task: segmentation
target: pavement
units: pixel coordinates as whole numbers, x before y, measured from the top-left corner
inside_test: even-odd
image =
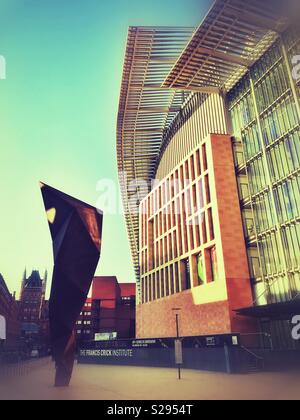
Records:
[[[282,373],[260,373],[248,375],[231,375],[190,370],[184,370],[182,380],[178,381],[176,369],[88,365],[76,365],[70,387],[65,389],[57,389],[53,387],[54,367],[52,363],[47,362],[24,375],[0,379],[0,400],[141,400],[238,400],[300,400],[300,372]]]

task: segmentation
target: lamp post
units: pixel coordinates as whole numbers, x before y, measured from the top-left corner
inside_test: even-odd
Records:
[[[181,311],[181,308],[173,308],[172,310],[176,312],[175,317],[176,332],[175,349],[175,361],[178,368],[178,379],[181,380],[181,366],[183,362],[182,351],[182,343],[180,339],[179,326],[179,313],[177,312]]]
[[[176,313],[176,337],[179,338],[179,315],[180,314]]]

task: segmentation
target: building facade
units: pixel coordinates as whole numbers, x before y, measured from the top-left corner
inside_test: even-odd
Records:
[[[93,281],[92,288],[91,297],[88,298],[77,322],[76,329],[77,340],[79,344],[85,341],[92,341],[105,335],[117,338],[135,338],[135,283],[122,284],[118,282],[116,277],[95,277]]]
[[[9,348],[16,348],[20,334],[20,324],[18,320],[18,304],[15,298],[15,295],[11,294],[2,275],[0,273],[0,315],[5,319],[6,339],[2,346]]]
[[[24,339],[34,341],[48,340],[49,330],[49,316],[48,303],[45,298],[47,282],[47,272],[43,279],[37,270],[34,270],[29,277],[24,273],[21,289],[19,305],[19,319],[21,323],[21,334]]]
[[[299,34],[291,29],[283,33],[266,53],[250,70],[228,94],[228,102],[233,128],[237,171],[245,233],[247,245],[255,305],[265,305],[291,301],[300,297],[300,209],[299,205],[300,193],[300,125],[300,109],[299,80],[293,78],[293,57],[300,49]],[[263,328],[275,338],[279,335],[286,338],[285,342],[290,344],[290,326],[287,320],[263,323]],[[243,149],[243,157],[239,152]]]
[[[217,0],[199,27],[193,31],[187,28],[130,28],[124,70],[118,122],[117,150],[121,185],[131,246],[137,275],[137,336],[143,338],[175,335],[174,308],[180,309],[181,335],[194,335],[239,332],[272,338],[272,346],[294,348],[298,345],[291,338],[291,318],[297,311],[300,294],[300,180],[299,176],[300,160],[299,124],[300,120],[300,73],[295,66],[300,55],[300,37],[297,21],[300,6],[293,2],[281,9],[283,3],[233,0]],[[139,219],[132,206],[135,201],[139,206]]]
[[[147,337],[165,336],[169,337],[176,334],[172,308],[189,308],[188,316],[183,310],[181,317],[181,329],[187,336],[212,334],[212,324],[215,334],[221,334],[242,331],[248,332],[255,327],[243,321],[233,312],[233,308],[248,306],[252,303],[250,281],[234,167],[230,136],[222,135],[210,135],[202,140],[193,152],[186,157],[141,203],[141,252],[141,266],[142,300],[137,309],[137,326],[138,336]],[[232,229],[232,219],[236,225]]]

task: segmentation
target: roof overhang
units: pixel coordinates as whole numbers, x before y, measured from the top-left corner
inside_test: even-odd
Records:
[[[228,91],[245,75],[248,70],[267,50],[287,27],[289,22],[278,0],[216,0],[213,6],[197,30],[189,43],[164,81],[163,87],[176,90],[183,89],[197,92],[206,89],[216,89],[224,91]],[[286,2],[281,1],[281,5]]]
[[[274,4],[285,4],[284,0],[217,0],[198,29],[171,27],[133,27],[129,29],[120,98],[117,128],[117,146],[118,166],[126,218],[137,277],[139,279],[138,249],[139,237],[139,223],[138,214],[133,214],[129,208],[128,185],[140,179],[149,183],[155,174],[165,133],[192,93],[212,94],[230,90],[248,70],[250,66],[262,56],[287,26],[288,20],[274,8]],[[285,0],[298,2],[300,0]]]
[[[121,187],[128,230],[137,278],[139,278],[138,249],[139,235],[139,219],[138,214],[133,213],[129,207],[129,197],[128,185],[142,180],[150,183],[154,175],[157,160],[161,147],[164,133],[180,110],[188,95],[181,91],[175,92],[162,86],[163,82],[169,73],[194,32],[194,28],[150,27],[131,27],[129,29],[123,76],[119,108],[117,128],[117,153]]]
[[[291,320],[295,316],[300,314],[300,300],[293,300],[295,301],[284,302],[282,303],[270,304],[262,306],[256,306],[239,309],[235,311],[237,315],[259,319],[278,320]]]

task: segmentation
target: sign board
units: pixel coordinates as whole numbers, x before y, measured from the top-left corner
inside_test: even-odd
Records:
[[[106,333],[96,333],[95,336],[95,341],[105,341],[116,340],[117,338],[117,332],[110,332]]]
[[[160,347],[161,342],[157,343],[157,340],[155,339],[141,339],[139,340],[133,340],[131,346],[134,348],[143,348],[156,347]]]
[[[183,354],[182,345],[182,341],[178,339],[179,340],[175,340],[175,363],[178,365],[182,365],[183,363]]]
[[[237,336],[233,336],[232,338],[232,342],[233,346],[238,346],[239,345],[239,341]]]
[[[206,340],[206,345],[209,347],[216,346],[216,341],[215,337],[207,337]]]
[[[38,334],[40,330],[40,326],[34,323],[30,323],[26,322],[28,323],[22,323],[21,328],[23,332],[27,335]]]
[[[0,315],[0,340],[6,340],[6,321],[4,317]]]
[[[93,350],[83,349],[81,350],[80,351],[80,357],[109,358],[133,358],[134,354],[132,349],[103,349]]]

